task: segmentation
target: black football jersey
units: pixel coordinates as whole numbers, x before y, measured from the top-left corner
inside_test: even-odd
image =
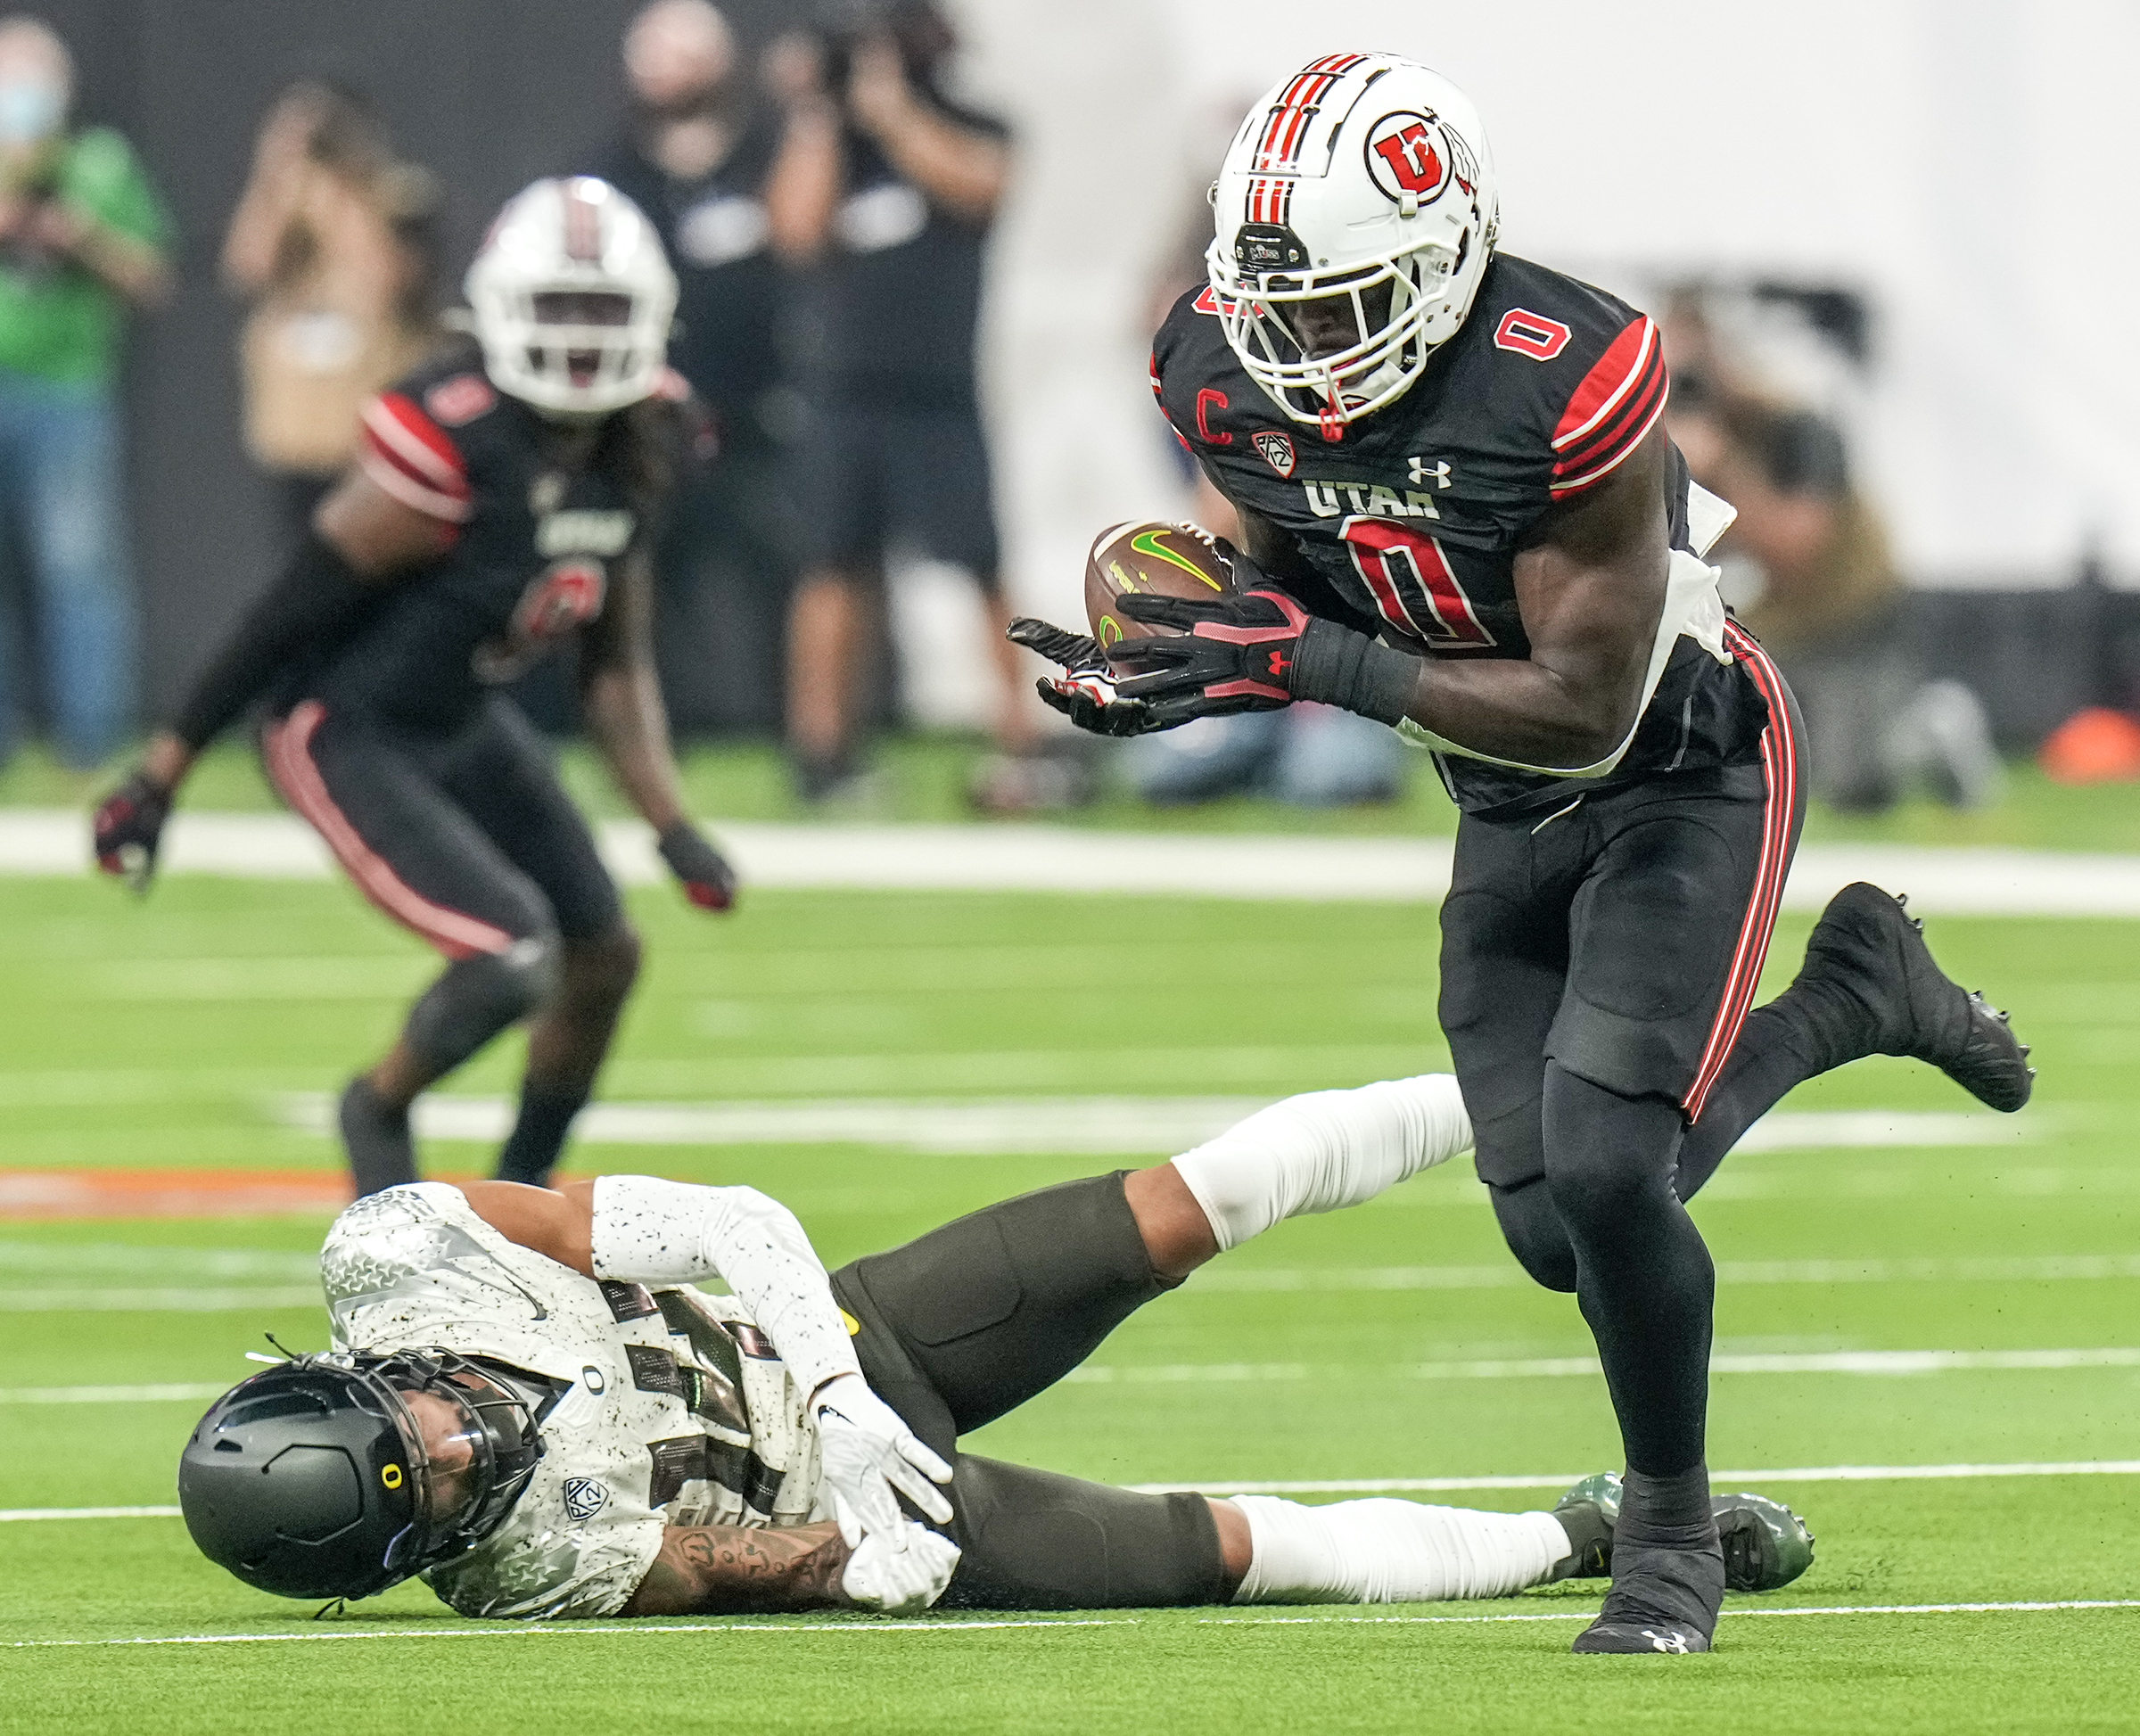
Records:
[[[1668,386],[1655,323],[1614,297],[1555,271],[1503,254],[1490,265],[1466,323],[1434,355],[1423,375],[1395,403],[1341,429],[1337,440],[1284,415],[1241,367],[1223,335],[1212,289],[1184,294],[1159,330],[1151,383],[1169,421],[1222,492],[1291,535],[1317,582],[1292,585],[1310,610],[1402,646],[1447,654],[1523,659],[1530,654],[1513,587],[1514,560],[1545,513],[1601,482],[1634,452],[1663,414]],[[1570,790],[1756,760],[1766,712],[1751,685],[1689,639],[1680,639],[1627,753],[1607,779],[1568,780],[1442,753],[1436,756],[1453,797],[1468,811],[1517,810]],[[1672,547],[1689,549],[1687,468],[1675,451],[1668,506]]]
[[[654,402],[608,417],[592,447],[575,448],[529,405],[492,387],[472,345],[455,347],[375,396],[363,407],[358,463],[369,478],[398,499],[454,527],[454,543],[440,558],[390,587],[350,638],[285,679],[276,697],[278,711],[308,695],[405,726],[450,730],[472,715],[490,688],[514,681],[602,612],[620,563],[652,536],[661,503],[658,479],[690,459],[704,440],[704,418],[680,378],[671,374]],[[639,444],[651,439],[665,449],[648,455]]]

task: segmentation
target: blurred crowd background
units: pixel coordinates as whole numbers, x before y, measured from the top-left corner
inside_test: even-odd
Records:
[[[890,727],[973,731],[993,741],[972,796],[1005,811],[1074,804],[1100,770],[1049,726],[1000,628],[1014,612],[1077,620],[1084,548],[1107,523],[1184,514],[1227,528],[1149,403],[1143,358],[1168,300],[1200,276],[1208,180],[1247,103],[1308,56],[1338,46],[1388,47],[1435,63],[1479,101],[1502,171],[1504,247],[1607,284],[1663,320],[1675,382],[1671,426],[1698,476],[1741,509],[1722,554],[1731,599],[1782,662],[1806,706],[1822,798],[1864,812],[1914,794],[1967,807],[1997,800],[2003,754],[2041,753],[2055,776],[2140,777],[2140,348],[2129,326],[2140,243],[2124,197],[2140,158],[2121,105],[2140,17],[2116,4],[1815,0],[1783,13],[1664,0],[1606,11],[1552,0],[1521,9],[1178,0],[726,0],[307,1],[57,0],[0,29],[0,759],[33,734],[69,765],[100,765],[165,703],[278,562],[351,447],[357,405],[449,330],[461,270],[497,204],[539,174],[601,173],[648,210],[683,282],[673,361],[718,415],[722,455],[685,499],[662,551],[661,668],[679,735],[778,737],[802,800],[867,795],[871,736]],[[1386,800],[1410,772],[1387,731],[1307,707],[1156,737],[1113,769],[1162,803],[1253,788],[1314,804]],[[564,683],[539,676],[524,697],[547,725],[572,727]]]

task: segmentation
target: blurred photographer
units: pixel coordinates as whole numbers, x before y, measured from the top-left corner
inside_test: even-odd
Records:
[[[794,478],[811,544],[790,616],[788,736],[797,793],[811,802],[852,792],[858,771],[858,690],[888,543],[965,569],[980,588],[991,616],[998,681],[996,736],[1003,753],[975,793],[990,807],[1045,806],[1070,798],[1067,766],[1034,756],[1035,720],[1027,708],[1014,648],[1007,644],[989,460],[977,399],[974,354],[985,237],[1008,184],[1010,160],[1005,125],[952,100],[942,82],[956,39],[934,6],[903,0],[814,37],[787,37],[768,54],[767,77],[787,111],[785,139],[767,189],[773,246],[785,259],[809,269],[799,361],[808,414]]]
[[[440,187],[427,169],[399,159],[377,115],[362,96],[333,83],[307,78],[289,86],[273,103],[258,135],[251,171],[226,235],[221,264],[226,284],[252,303],[241,342],[245,445],[257,464],[275,481],[284,542],[292,548],[303,539],[314,508],[356,455],[360,407],[370,396],[420,361],[442,336],[432,310]]]
[[[679,316],[669,358],[712,412],[720,431],[718,456],[683,479],[655,556],[663,685],[679,713],[697,722],[762,726],[778,715],[779,628],[795,569],[785,443],[794,415],[787,409],[780,350],[786,276],[771,252],[764,185],[778,141],[778,127],[755,120],[734,36],[724,15],[706,0],[653,0],[634,16],[621,44],[629,110],[626,135],[585,166],[632,198],[653,223],[679,279]]]
[[[1669,427],[1696,480],[1730,501],[1739,512],[1720,552],[1751,563],[1760,572],[1759,591],[1735,611],[1781,665],[1801,704],[1815,794],[1839,810],[1870,813],[1889,808],[1921,779],[1936,799],[1957,808],[1984,806],[2001,792],[2003,775],[1980,701],[1965,686],[1952,680],[1926,681],[1905,627],[1905,588],[1877,514],[1854,484],[1841,433],[1831,421],[1814,412],[1776,406],[1748,392],[1722,391],[1691,367],[1675,378]]]
[[[137,629],[123,498],[121,432],[115,389],[126,312],[160,301],[166,286],[166,211],[125,139],[107,128],[69,130],[74,68],[67,48],[45,24],[21,15],[0,21],[0,512],[21,525],[32,567],[56,748],[69,763],[86,769],[108,756],[132,720]],[[6,759],[17,722],[7,685],[12,658],[0,633],[0,762]]]

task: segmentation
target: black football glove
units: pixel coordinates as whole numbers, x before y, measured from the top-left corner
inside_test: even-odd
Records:
[[[1206,600],[1124,593],[1115,606],[1135,620],[1174,631],[1124,642],[1112,654],[1125,668],[1116,683],[1124,699],[1143,702],[1156,720],[1176,724],[1197,717],[1281,708],[1296,697],[1293,676],[1301,638],[1320,623],[1291,598],[1276,589],[1255,589]]]
[[[709,840],[687,820],[679,820],[662,834],[658,841],[658,851],[693,904],[707,911],[722,912],[734,908],[739,885],[736,871]]]
[[[124,877],[137,894],[145,894],[154,871],[162,830],[171,810],[171,793],[138,768],[99,805],[93,820],[94,848],[98,868],[105,873]]]
[[[1105,653],[1093,638],[1067,631],[1036,618],[1020,617],[1011,621],[1005,635],[1010,641],[1064,667],[1063,676],[1041,678],[1036,686],[1040,698],[1081,729],[1104,736],[1131,737],[1170,726],[1157,720],[1144,703],[1120,696]]]

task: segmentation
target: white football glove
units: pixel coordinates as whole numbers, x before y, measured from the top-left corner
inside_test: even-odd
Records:
[[[843,1537],[852,1550],[860,1547],[867,1535],[883,1534],[890,1550],[901,1552],[910,1545],[907,1533],[921,1531],[903,1520],[894,1493],[904,1493],[926,1516],[941,1523],[952,1518],[951,1506],[934,1485],[951,1483],[953,1469],[916,1436],[906,1422],[871,1391],[862,1376],[848,1372],[825,1382],[813,1397],[821,1451],[821,1471]]]
[[[918,1524],[903,1520],[894,1532],[873,1531],[854,1549],[843,1573],[842,1590],[857,1606],[891,1615],[918,1614],[934,1606],[948,1586],[960,1559],[961,1551],[947,1538]]]

